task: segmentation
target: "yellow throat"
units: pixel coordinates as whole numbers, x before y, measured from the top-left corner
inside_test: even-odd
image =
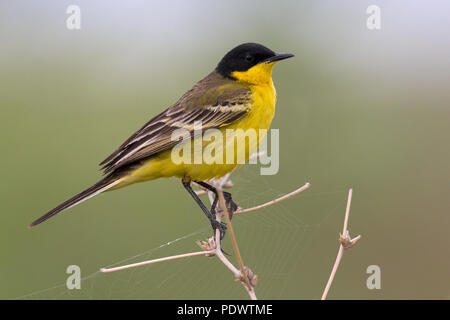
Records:
[[[231,75],[239,81],[245,82],[254,85],[268,85],[272,84],[273,87],[272,78],[272,71],[273,67],[277,62],[266,63],[264,62],[256,65],[252,67],[246,71],[234,71]]]

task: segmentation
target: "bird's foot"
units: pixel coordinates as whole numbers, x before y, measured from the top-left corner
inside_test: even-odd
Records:
[[[214,219],[212,220],[211,221],[211,225],[213,229],[215,235],[215,230],[218,229],[219,229],[220,233],[220,240],[222,240],[224,238],[226,230],[227,230],[227,226],[225,224]]]
[[[230,220],[232,219],[234,212],[238,209],[238,205],[233,201],[231,193],[227,192],[223,192],[227,209],[228,211]]]
[[[232,219],[234,212],[238,209],[238,205],[233,201],[231,193],[227,192],[223,192],[225,202],[230,220]],[[214,217],[216,213],[218,210],[219,212],[222,211],[220,207],[218,209],[218,202],[215,198],[215,200],[211,209],[211,213],[212,213]]]

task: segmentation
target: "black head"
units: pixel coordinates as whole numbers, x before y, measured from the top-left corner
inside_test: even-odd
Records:
[[[238,46],[233,49],[226,54],[219,63],[216,70],[224,76],[231,77],[231,73],[235,71],[245,71],[260,63],[269,63],[288,58],[294,56],[291,54],[276,54],[275,52],[260,44],[254,43],[246,43]]]

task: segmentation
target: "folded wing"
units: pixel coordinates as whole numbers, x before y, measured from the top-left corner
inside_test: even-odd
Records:
[[[144,159],[171,148],[179,142],[171,140],[172,131],[183,128],[189,131],[193,138],[194,126],[195,121],[201,121],[202,131],[212,128],[218,128],[231,123],[245,116],[250,109],[251,101],[251,92],[246,86],[236,85],[234,81],[226,79],[219,75],[213,73],[199,82],[190,90],[174,105],[152,119],[130,137],[115,151],[99,164],[103,166],[104,173],[110,173],[117,169]]]

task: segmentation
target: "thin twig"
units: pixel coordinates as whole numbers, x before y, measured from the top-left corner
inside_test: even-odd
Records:
[[[351,240],[348,229],[347,230],[350,209],[352,197],[352,189],[349,189],[347,204],[345,215],[343,228],[343,232],[340,236],[340,245],[338,253],[334,264],[328,281],[322,295],[321,300],[325,300],[335,276],[341,260],[343,256],[344,250],[352,247],[362,236],[359,235]]]
[[[185,258],[194,256],[203,255],[214,254],[216,250],[211,250],[207,251],[202,251],[183,254],[155,259],[127,265],[111,268],[101,268],[100,271],[104,273],[108,273],[123,270],[141,266],[146,265],[152,264],[160,262],[173,260]]]
[[[219,199],[219,203],[225,216],[229,233],[238,262],[239,263],[243,279],[247,286],[250,288],[252,287],[250,283],[245,270],[245,266],[242,259],[236,239],[231,222],[229,217],[229,213],[227,208],[226,205],[222,189],[219,185],[217,188],[217,192]]]
[[[220,235],[220,231],[216,230],[215,238],[216,246],[216,255],[221,261],[234,275],[237,280],[241,275],[240,271],[225,257],[221,249]]]
[[[234,275],[235,279],[239,280],[242,278],[242,274],[240,270],[238,269],[226,258],[221,249],[220,240],[220,231],[216,229],[215,240],[217,244],[216,245],[216,255],[221,261]],[[243,287],[245,288],[251,299],[252,300],[257,300],[257,298],[253,287],[247,287],[247,285],[243,283]],[[220,214],[215,215],[219,217],[220,217]],[[220,221],[220,218],[218,218],[218,221]]]
[[[351,187],[349,190],[348,196],[346,209],[344,221],[343,230],[342,234],[345,234],[346,231],[348,226],[348,222],[350,209],[352,199],[352,195],[353,191]]]
[[[302,192],[307,189],[311,186],[309,182],[306,183],[301,187],[285,195],[273,200],[260,205],[249,208],[244,209],[240,209],[234,212],[234,215],[241,214],[261,209],[270,206],[287,199]]]

